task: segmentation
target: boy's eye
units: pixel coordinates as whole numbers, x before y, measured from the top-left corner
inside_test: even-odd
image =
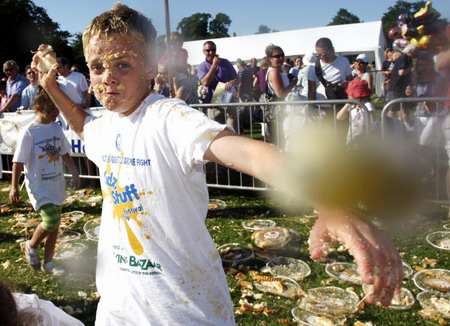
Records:
[[[97,72],[102,70],[103,68],[103,66],[99,65],[92,65],[91,68],[92,71]]]
[[[130,65],[127,63],[121,63],[117,66],[119,66],[119,68],[124,69],[124,68],[128,68]]]

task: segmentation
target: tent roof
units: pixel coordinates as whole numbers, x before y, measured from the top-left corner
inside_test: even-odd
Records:
[[[375,52],[383,51],[385,46],[385,40],[382,31],[382,21],[362,23],[339,25],[279,32],[232,37],[213,39],[217,47],[217,52],[220,56],[233,62],[238,58],[247,61],[254,57],[261,58],[265,56],[265,48],[268,44],[272,43],[281,47],[287,56],[293,56],[311,52],[315,52],[315,44],[318,39],[322,37],[327,37],[331,39],[337,53],[346,55],[348,54],[367,53],[373,58]],[[193,41],[185,42],[183,46],[189,53],[188,63],[192,65],[197,65],[204,61],[204,55],[202,49],[203,43],[207,40]]]

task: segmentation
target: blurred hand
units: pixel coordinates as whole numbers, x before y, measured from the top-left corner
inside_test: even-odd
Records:
[[[18,188],[12,187],[9,194],[9,199],[13,204],[17,204],[20,203],[20,193]]]
[[[348,248],[351,255],[353,256],[358,267],[358,272],[364,283],[373,285],[366,300],[368,302],[374,304],[378,302],[385,306],[390,305],[392,298],[394,294],[399,294],[402,285],[403,273],[402,263],[397,250],[389,240],[372,224],[353,214],[338,210],[327,209],[319,208],[319,218],[311,231],[309,241],[311,257],[314,260],[319,260],[325,258],[330,244],[337,241],[341,242]]]
[[[81,180],[79,176],[80,175],[72,175],[72,187],[75,189],[79,189],[81,185]]]
[[[226,91],[230,91],[232,87],[234,84],[234,80],[229,80],[231,81],[226,82],[224,87]]]
[[[219,56],[217,54],[213,59],[212,65],[217,67],[218,66],[220,65],[221,60]]]

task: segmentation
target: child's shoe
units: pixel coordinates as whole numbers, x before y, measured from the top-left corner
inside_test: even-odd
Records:
[[[24,251],[26,259],[28,263],[33,269],[38,270],[40,269],[41,265],[39,256],[38,249],[34,249],[30,247],[29,242],[30,241],[26,241],[24,248]]]
[[[52,261],[49,262],[44,264],[42,268],[44,272],[51,275],[60,276],[64,274],[65,272],[65,270],[64,269],[60,267],[55,265]]]

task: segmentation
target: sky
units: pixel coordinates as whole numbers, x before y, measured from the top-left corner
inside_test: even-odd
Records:
[[[226,1],[202,0],[168,0],[169,4],[171,31],[174,31],[182,18],[187,17],[195,13],[209,13],[213,17],[218,13],[226,13],[232,21],[229,28],[230,36],[234,33],[238,36],[254,34],[260,25],[265,25],[272,29],[283,31],[324,26],[328,24],[336,14],[341,7],[359,17],[361,21],[368,22],[380,20],[389,7],[395,5],[396,0],[318,0],[314,1],[296,0],[230,0]],[[45,8],[50,18],[60,25],[60,29],[73,33],[81,33],[94,17],[111,8],[116,1],[112,0],[33,0],[35,5]],[[165,34],[164,0],[122,0],[121,2],[132,8],[140,11],[152,20],[159,35]],[[431,2],[444,18],[450,19],[450,0],[436,0]]]

